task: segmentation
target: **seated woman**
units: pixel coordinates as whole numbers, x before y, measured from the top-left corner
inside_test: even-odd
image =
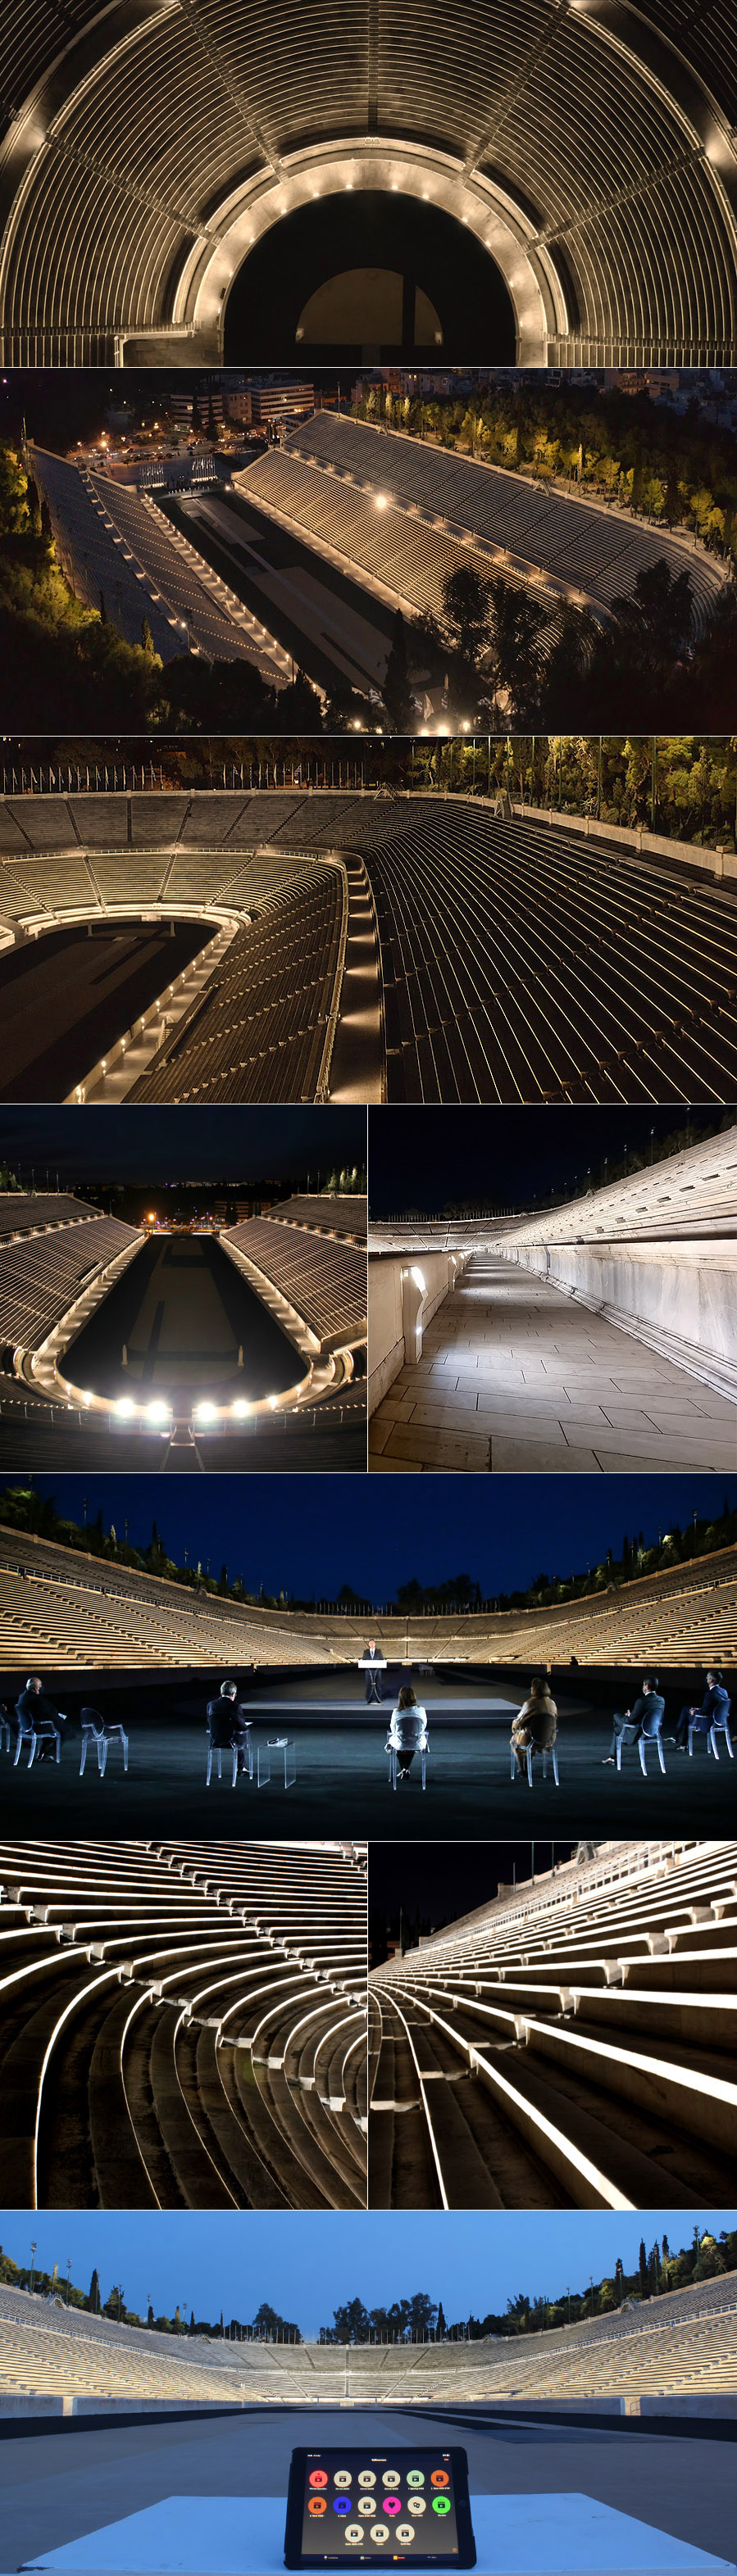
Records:
[[[533,1760],[536,1752],[545,1750],[555,1742],[557,1734],[557,1707],[550,1693],[546,1676],[537,1676],[531,1682],[529,1696],[513,1720],[510,1742],[516,1758],[516,1766],[519,1773],[526,1772],[527,1750],[531,1752]]]
[[[415,1752],[424,1750],[428,1742],[427,1717],[425,1708],[417,1702],[413,1687],[404,1684],[399,1692],[396,1707],[392,1713],[385,1749],[396,1754],[398,1778],[400,1782],[408,1777]]]

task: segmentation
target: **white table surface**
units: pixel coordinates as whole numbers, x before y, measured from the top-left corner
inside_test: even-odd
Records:
[[[479,2576],[735,2576],[734,2563],[714,2556],[583,2493],[523,2495],[480,2495],[471,2499]],[[29,2569],[82,2570],[85,2576],[283,2576],[285,2501],[279,2497],[202,2497],[177,2495],[168,2498],[26,2563]],[[377,2563],[386,2555],[376,2550]]]

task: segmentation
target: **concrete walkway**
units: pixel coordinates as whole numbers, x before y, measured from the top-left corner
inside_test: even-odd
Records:
[[[550,1285],[484,1253],[475,1258],[426,1328],[421,1361],[402,1368],[369,1424],[369,1459],[374,1472],[615,1473],[635,1471],[733,1473],[737,1459],[737,1407],[698,1379]]]

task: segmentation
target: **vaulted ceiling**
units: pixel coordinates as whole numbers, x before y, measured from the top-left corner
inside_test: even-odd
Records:
[[[715,363],[737,357],[737,15],[727,0],[455,0],[339,0],[92,0],[4,0],[0,38],[0,229],[0,299],[6,364],[220,355],[229,283],[265,230],[319,194],[386,187],[429,200],[472,228],[502,270],[515,308],[518,357],[530,363]]]

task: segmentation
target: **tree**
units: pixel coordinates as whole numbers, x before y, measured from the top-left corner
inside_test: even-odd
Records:
[[[525,591],[514,587],[498,575],[491,583],[489,593],[493,618],[493,666],[495,689],[506,699],[517,721],[527,723],[535,714],[540,702],[543,673],[542,641],[546,620],[543,607]]]
[[[141,647],[152,661],[155,657],[155,650],[153,636],[148,618],[144,616],[142,620],[141,633]]]
[[[490,644],[492,635],[492,617],[490,599],[490,585],[474,563],[459,564],[444,579],[442,589],[444,618],[443,635],[451,650],[475,670]]]
[[[437,2311],[436,2326],[436,2340],[442,2340],[447,2332],[447,2326],[442,2304],[440,2300]]]
[[[650,2286],[647,2255],[644,2240],[641,2238],[639,2252],[639,2273],[640,2291],[643,2301],[650,2297]]]
[[[339,2344],[363,2343],[369,2339],[371,2321],[368,2312],[360,2298],[355,2298],[334,2310],[334,2325],[333,2340]]]
[[[397,611],[392,632],[392,640],[382,690],[384,705],[391,730],[397,734],[407,734],[412,730],[416,711],[409,681],[405,625],[401,611]]]
[[[92,2273],[86,2305],[88,2310],[91,2314],[98,2314],[100,2310],[100,2288],[98,2271],[96,2266]]]

